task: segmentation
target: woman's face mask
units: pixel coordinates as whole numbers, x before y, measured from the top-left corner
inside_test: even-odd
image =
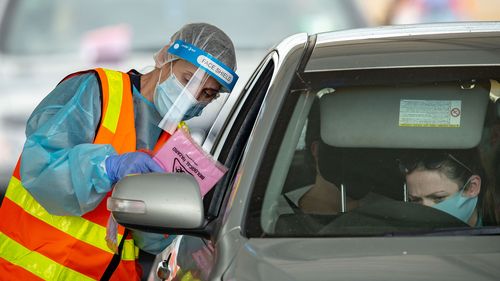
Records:
[[[461,189],[443,201],[432,206],[434,208],[438,209],[447,213],[463,221],[463,222],[468,223],[472,215],[477,204],[478,198],[477,196],[471,197],[467,197],[463,195],[464,190],[470,180],[470,178]]]

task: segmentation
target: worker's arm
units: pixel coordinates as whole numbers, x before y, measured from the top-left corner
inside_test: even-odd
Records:
[[[28,120],[26,131],[27,139],[23,149],[21,163],[21,177],[24,186],[48,212],[58,215],[81,215],[92,210],[99,204],[111,187],[111,182],[106,173],[105,160],[109,155],[117,155],[112,145],[92,145],[101,116],[101,101],[98,82],[94,74],[82,74],[64,81],[55,88],[37,107]]]

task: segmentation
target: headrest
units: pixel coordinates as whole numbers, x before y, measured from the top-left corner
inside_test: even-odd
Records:
[[[320,141],[318,147],[318,166],[321,176],[338,187],[343,183],[345,187],[347,196],[353,199],[362,199],[368,192],[377,190],[380,194],[381,190],[390,191],[391,195],[402,186],[403,182],[396,158],[401,154],[399,150],[380,149],[366,148],[362,149],[356,148],[342,148],[329,146]],[[389,195],[386,191],[384,195]],[[397,196],[402,194],[393,194]]]
[[[321,125],[321,138],[328,145],[339,147],[405,148],[440,148],[463,149],[475,147],[480,141],[489,98],[490,82],[486,81],[481,83],[462,85],[457,82],[446,82],[416,85],[380,86],[366,86],[339,88],[331,93],[323,95],[320,99]]]

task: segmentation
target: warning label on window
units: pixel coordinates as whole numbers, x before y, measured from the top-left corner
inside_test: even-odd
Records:
[[[406,127],[460,127],[460,123],[462,111],[461,102],[460,100],[400,100],[399,121],[399,126]]]

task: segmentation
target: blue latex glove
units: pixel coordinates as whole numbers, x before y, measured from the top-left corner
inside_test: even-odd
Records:
[[[106,158],[105,163],[107,173],[112,183],[115,183],[124,177],[130,174],[141,174],[155,172],[164,172],[164,170],[147,154],[143,152],[131,152],[118,155],[113,155]]]

